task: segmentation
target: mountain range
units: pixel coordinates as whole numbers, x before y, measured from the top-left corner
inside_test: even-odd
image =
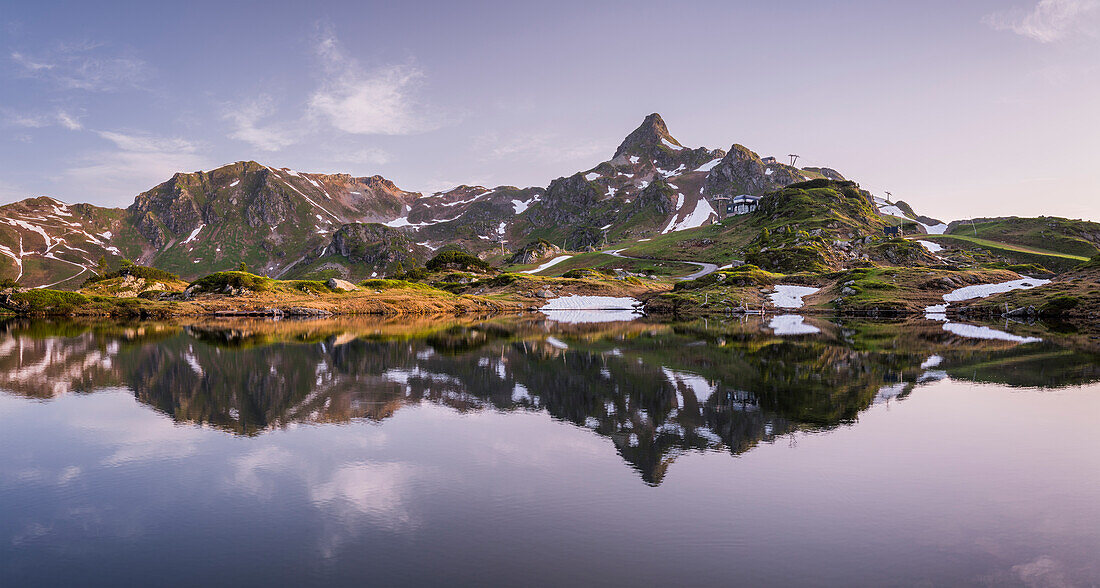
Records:
[[[740,195],[760,195],[811,180],[844,181],[843,175],[829,168],[788,166],[735,143],[727,150],[685,146],[671,135],[659,114],[651,114],[623,140],[610,159],[541,187],[461,185],[439,193],[406,192],[385,177],[306,173],[245,160],[207,171],[180,173],[140,194],[126,209],[67,203],[48,197],[32,198],[0,207],[0,278],[14,279],[26,286],[79,287],[85,278],[126,258],[192,278],[245,264],[252,272],[277,277],[338,277],[361,279],[422,263],[441,247],[456,246],[486,258],[504,255],[536,240],[545,240],[577,252],[612,243],[637,242],[716,223],[728,199]],[[903,203],[890,204],[862,192],[872,207],[928,230],[946,225],[915,213]]]

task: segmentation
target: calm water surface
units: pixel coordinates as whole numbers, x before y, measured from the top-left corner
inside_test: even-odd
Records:
[[[195,324],[10,322],[0,325],[0,585],[660,585],[951,585],[1098,586],[1100,579],[1100,364],[1095,340],[1012,327],[1042,343],[963,339],[933,321],[836,323],[805,318],[794,336],[779,336],[768,321],[568,325],[527,318],[439,321],[200,322]]]

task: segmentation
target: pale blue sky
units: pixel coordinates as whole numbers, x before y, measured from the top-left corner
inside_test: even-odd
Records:
[[[172,174],[247,159],[309,171],[382,174],[407,190],[440,189],[460,183],[540,185],[608,159],[621,139],[650,112],[661,112],[675,137],[687,145],[727,148],[736,141],[767,155],[802,154],[800,164],[832,166],[874,191],[888,190],[922,212],[946,219],[998,214],[1047,214],[1100,219],[1100,4],[1098,0],[875,2],[318,2],[310,6],[299,2],[67,3],[0,0],[0,203],[38,194],[119,207]]]

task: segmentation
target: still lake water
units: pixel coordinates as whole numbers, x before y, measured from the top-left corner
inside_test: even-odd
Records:
[[[778,336],[768,321],[567,325],[531,318],[450,320],[207,321],[194,324],[12,321],[0,325],[0,585],[776,585],[951,585],[1096,586],[1100,580],[1100,356],[1072,336],[1046,337],[1040,344],[963,338],[933,321],[886,322],[799,320],[794,336]]]

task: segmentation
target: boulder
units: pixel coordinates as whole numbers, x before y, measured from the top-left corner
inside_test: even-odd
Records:
[[[336,278],[330,278],[326,281],[326,285],[331,289],[337,291],[356,291],[360,289],[357,286],[348,281]]]

